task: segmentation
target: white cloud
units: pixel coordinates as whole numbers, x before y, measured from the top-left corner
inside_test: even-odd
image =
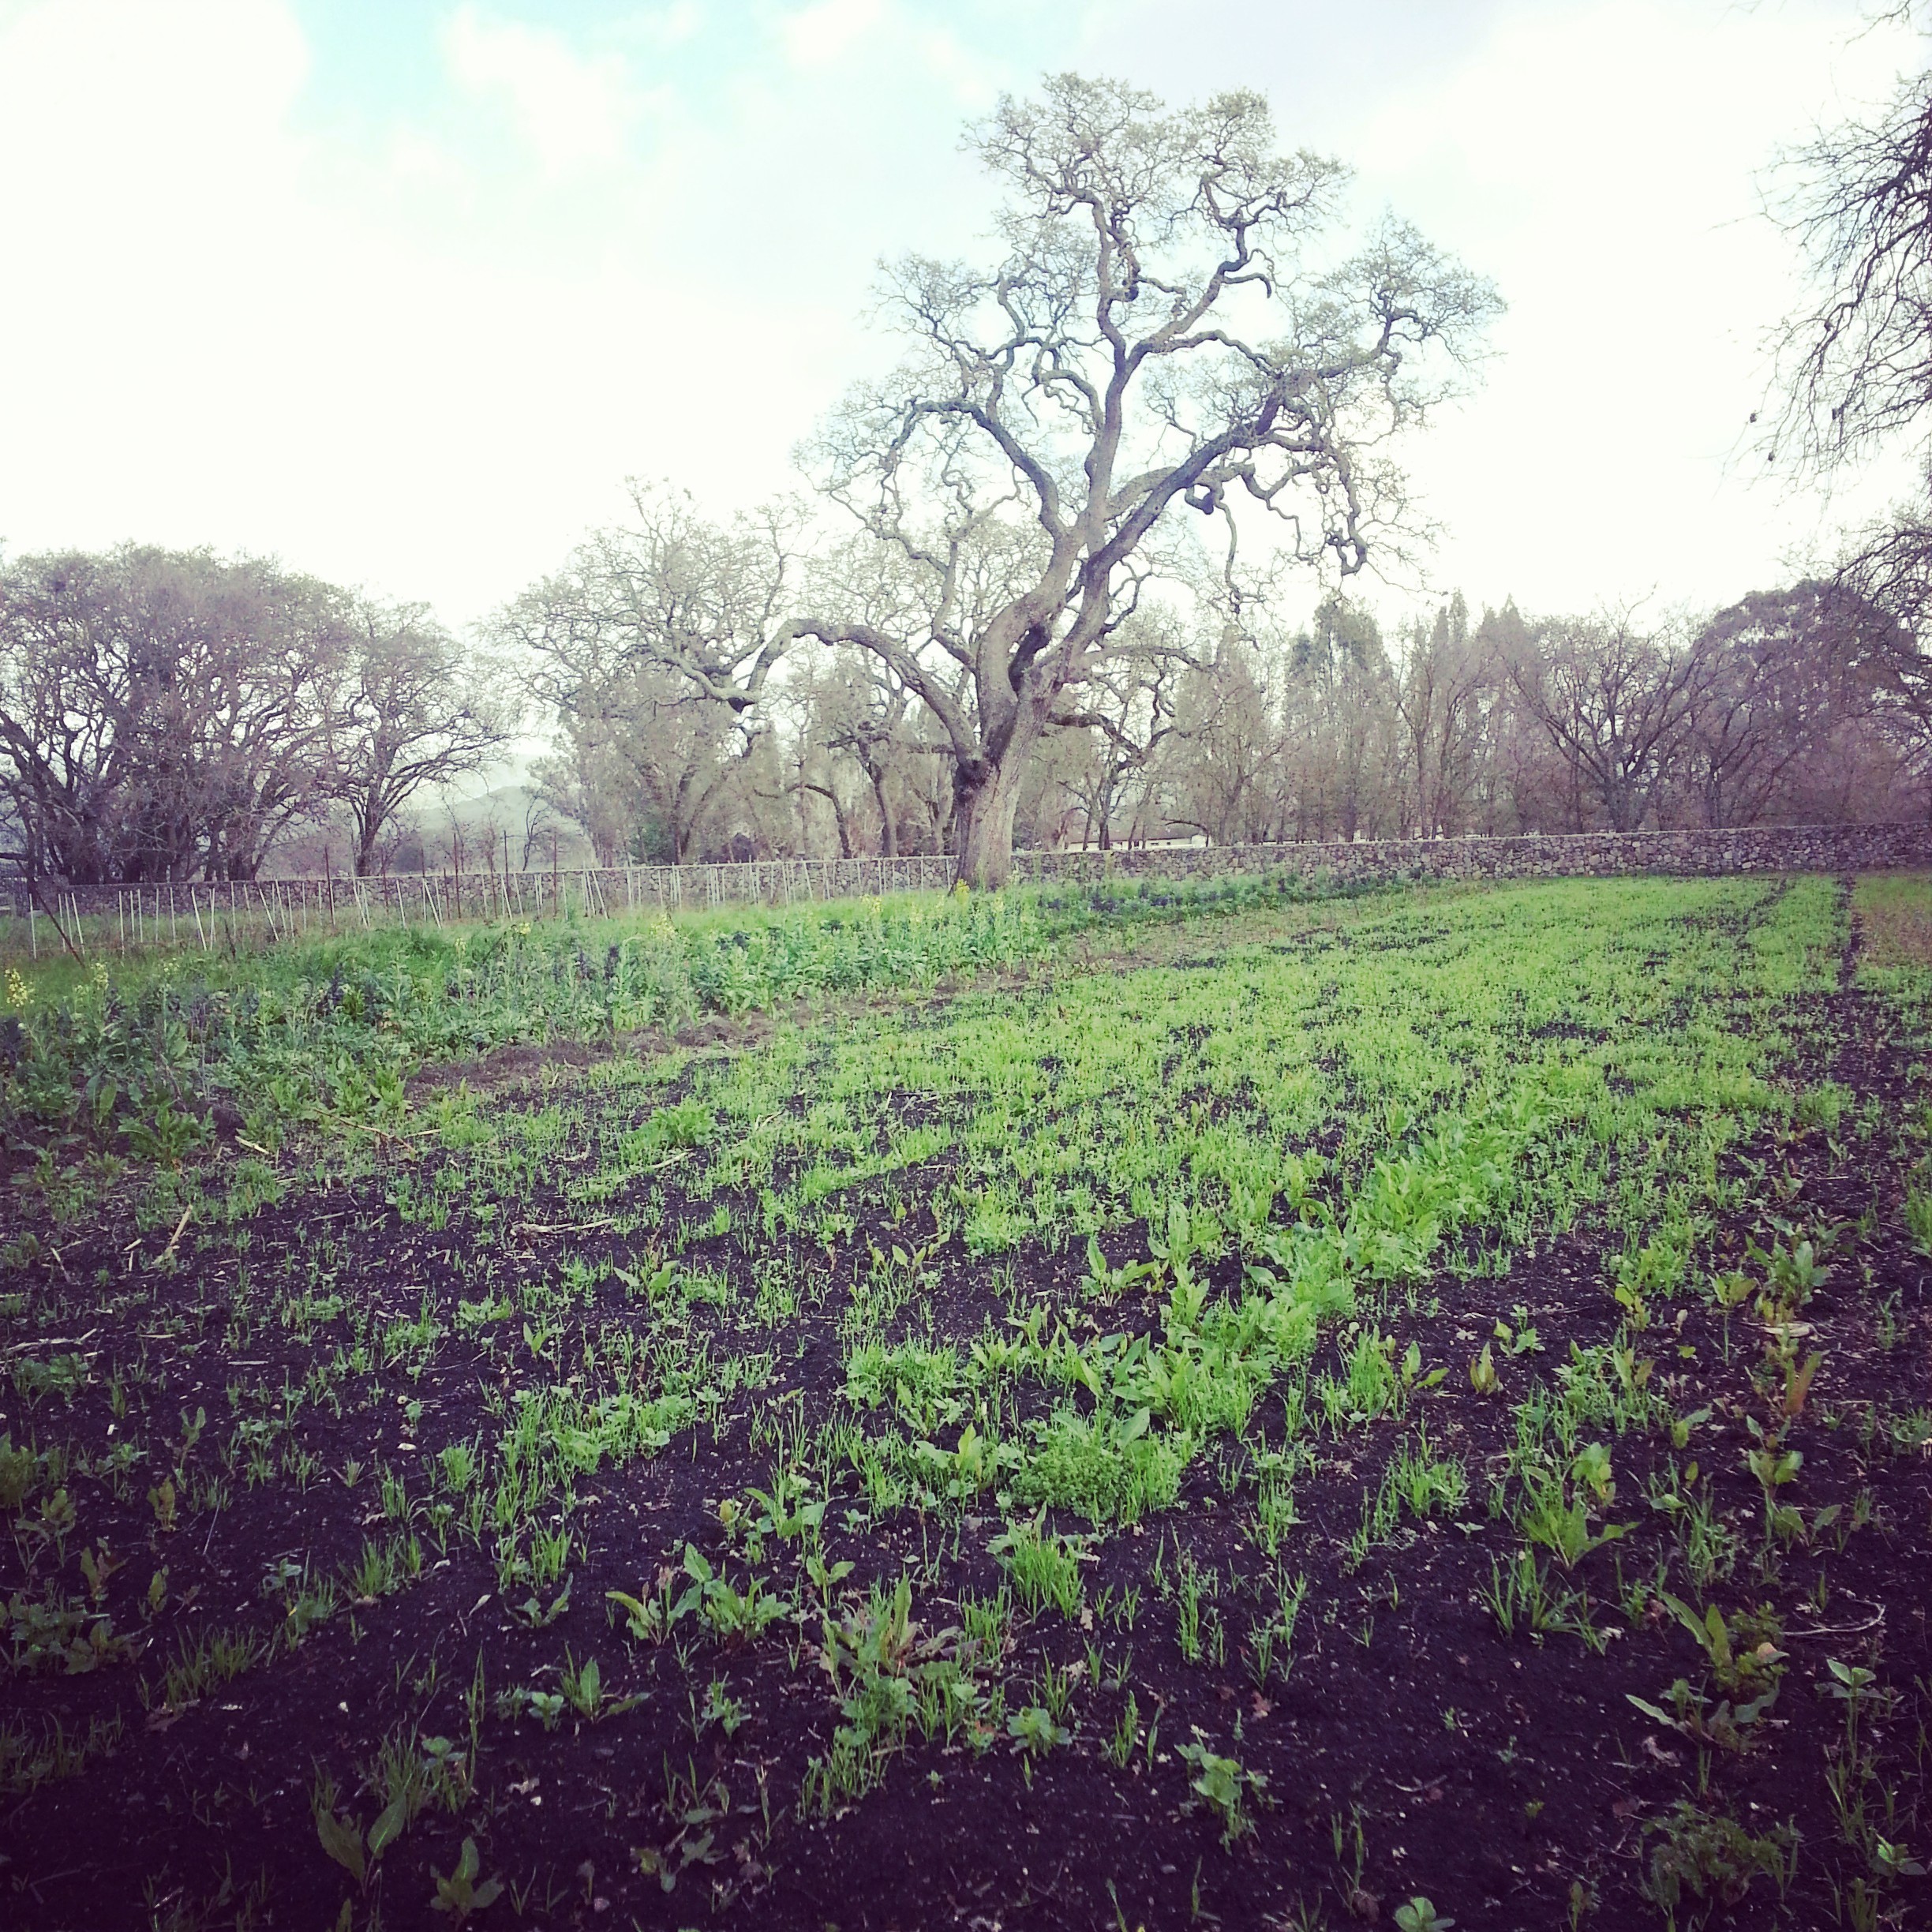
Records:
[[[784,17],[779,23],[779,36],[789,58],[799,67],[821,67],[837,59],[878,27],[886,15],[883,0],[814,0],[812,3]]]
[[[466,2],[457,9],[445,24],[442,42],[451,73],[460,88],[474,97],[497,99],[505,107],[518,134],[547,177],[553,178],[620,159],[624,149],[633,111],[624,63],[615,54],[580,55],[558,34],[515,22],[494,20]]]
[[[998,62],[974,52],[953,31],[940,26],[923,28],[917,37],[921,57],[934,75],[947,84],[953,97],[966,109],[976,112],[990,107],[1002,88],[1012,85],[1012,77]]]
[[[705,24],[705,10],[697,0],[672,0],[671,4],[638,17],[636,24],[640,32],[661,47],[676,47],[694,39]]]
[[[274,136],[305,77],[307,49],[290,12],[273,0],[185,0],[163,9],[138,0],[47,0],[47,3],[0,11],[0,191],[12,233],[68,227],[83,213],[129,228],[117,210],[167,213],[176,227],[251,198],[260,188],[246,165]]]

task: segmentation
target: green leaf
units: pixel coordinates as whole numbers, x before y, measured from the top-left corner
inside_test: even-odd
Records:
[[[649,1627],[646,1605],[638,1598],[620,1590],[610,1590],[606,1592],[607,1600],[616,1601],[625,1610],[632,1635],[642,1635]]]
[[[369,1833],[369,1849],[371,1858],[378,1858],[402,1833],[407,1822],[406,1799],[398,1798],[384,1808],[370,1827]]]
[[[345,1868],[360,1885],[366,1881],[367,1870],[360,1829],[353,1821],[343,1819],[329,1811],[316,1812],[317,1833],[323,1848],[333,1860]]]

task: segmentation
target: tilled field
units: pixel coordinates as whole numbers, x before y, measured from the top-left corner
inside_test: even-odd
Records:
[[[0,1919],[39,1926],[572,1925],[803,1926],[1911,1925],[1927,1912],[1932,1696],[1932,1114],[1921,883],[1605,882],[1402,894],[1189,921],[1121,949],[1082,942],[979,985],[422,1074],[383,1119],[192,1156],[21,1161],[6,1209],[0,1498],[11,1525],[0,1781]]]

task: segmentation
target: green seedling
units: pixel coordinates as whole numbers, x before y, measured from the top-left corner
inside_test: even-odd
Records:
[[[1190,1789],[1216,1818],[1222,1826],[1223,1845],[1230,1846],[1255,1828],[1246,1809],[1248,1797],[1264,1792],[1267,1781],[1263,1775],[1246,1769],[1234,1758],[1215,1754],[1199,1736],[1177,1747],[1177,1754],[1191,1768]]]
[[[1071,1742],[1072,1731],[1056,1721],[1054,1714],[1043,1706],[1032,1705],[1009,1715],[1007,1730],[1013,1742],[1013,1749],[1034,1757],[1043,1756],[1054,1749]]]
[[[447,1878],[432,1866],[431,1874],[436,1889],[432,1909],[448,1915],[453,1924],[462,1925],[474,1914],[488,1908],[503,1893],[502,1883],[494,1878],[477,1882],[481,1870],[480,1856],[474,1838],[465,1837],[456,1866]]]
[[[1733,1624],[1715,1603],[1708,1606],[1701,1617],[1677,1597],[1663,1591],[1658,1599],[1698,1645],[1719,1684],[1735,1693],[1762,1680],[1774,1683],[1786,1655],[1767,1634],[1754,1644],[1747,1642],[1741,1622]]]

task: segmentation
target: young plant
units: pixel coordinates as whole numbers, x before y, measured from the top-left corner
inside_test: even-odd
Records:
[[[1178,1754],[1191,1769],[1190,1788],[1198,1799],[1221,1822],[1223,1845],[1230,1846],[1255,1828],[1245,1807],[1248,1797],[1264,1792],[1267,1781],[1264,1775],[1245,1769],[1237,1759],[1214,1753],[1198,1735],[1194,1739],[1177,1747]]]
[[[453,1924],[462,1926],[473,1914],[486,1909],[503,1893],[502,1882],[493,1878],[477,1882],[481,1870],[480,1856],[474,1838],[464,1838],[459,1859],[451,1874],[445,1878],[432,1865],[430,1871],[436,1889],[431,1908],[449,1915]]]

